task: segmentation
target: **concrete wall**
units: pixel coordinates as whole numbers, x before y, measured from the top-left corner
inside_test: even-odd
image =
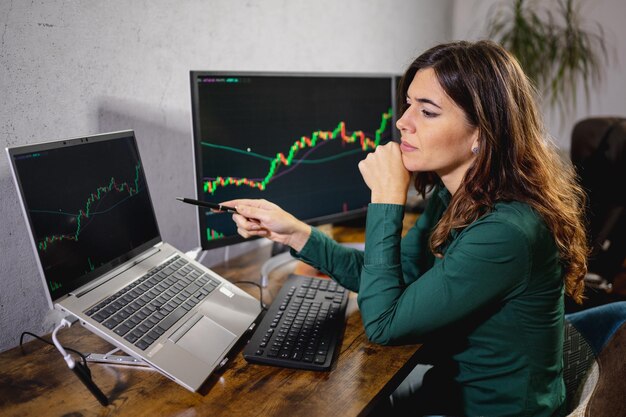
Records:
[[[602,84],[592,91],[592,98],[588,106],[585,102],[584,95],[581,90],[577,100],[578,105],[576,110],[561,118],[558,112],[546,105],[543,106],[545,121],[549,132],[554,138],[556,142],[565,153],[569,153],[572,129],[575,123],[583,118],[595,116],[615,116],[626,117],[626,78],[624,74],[626,62],[626,27],[623,16],[626,15],[626,3],[622,0],[580,0],[584,26],[595,30],[594,26],[599,24],[605,33],[607,43],[610,49],[610,60],[606,67],[606,75]],[[452,25],[453,39],[477,39],[486,37],[486,23],[490,8],[505,3],[501,0],[462,0],[455,2]],[[556,12],[557,1],[543,0],[537,3]]]
[[[35,2],[4,0],[0,3],[0,147],[10,146],[130,128],[135,129],[163,238],[186,252],[199,245],[196,216],[181,217],[180,204],[173,199],[179,195],[195,195],[192,161],[190,100],[188,73],[190,69],[250,71],[400,72],[421,51],[434,44],[451,39],[452,1],[406,0],[267,0],[263,1],[221,0],[149,0],[74,1],[50,0]],[[15,346],[22,331],[41,333],[51,330],[49,323],[43,324],[47,305],[6,159],[2,154],[0,164],[0,351]],[[208,264],[222,260],[225,252],[221,249],[208,253]],[[246,248],[231,249],[231,256]]]

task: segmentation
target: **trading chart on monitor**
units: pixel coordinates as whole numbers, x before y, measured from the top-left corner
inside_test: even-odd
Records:
[[[300,219],[312,222],[345,218],[351,214],[365,212],[370,196],[357,167],[358,163],[377,147],[391,140],[393,127],[393,78],[385,76],[313,76],[291,75],[225,75],[191,72],[198,198],[205,201],[220,202],[238,198],[262,198],[274,202]],[[215,213],[200,209],[201,238],[203,249],[214,247],[238,239],[230,214]]]

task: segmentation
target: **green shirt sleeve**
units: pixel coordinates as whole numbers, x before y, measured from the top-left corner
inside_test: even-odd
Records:
[[[361,274],[358,300],[366,332],[371,341],[382,344],[396,344],[420,342],[425,334],[457,321],[495,300],[504,298],[524,286],[529,272],[530,255],[527,240],[519,228],[501,219],[492,219],[488,216],[475,222],[460,233],[447,250],[443,259],[436,261],[433,266],[416,280],[404,278],[399,245],[400,212],[381,205],[369,205],[365,254]]]
[[[292,248],[291,253],[295,258],[300,259],[314,267],[321,272],[330,276],[338,282],[342,286],[352,291],[357,292],[359,288],[361,271],[363,263],[363,252],[353,248],[349,248],[342,246],[315,228],[312,228],[312,233],[302,250],[296,253]]]
[[[312,234],[300,253],[291,249],[292,256],[300,259],[333,278],[346,288],[355,292],[359,291],[361,273],[364,261],[364,252],[358,250],[341,246],[315,228],[312,228]],[[430,198],[424,212],[415,224],[401,241],[401,258],[403,273],[402,275],[407,284],[413,282],[425,271],[432,267],[434,257],[430,251],[428,241],[431,229],[436,225],[437,220],[445,208],[439,198]],[[369,204],[368,209],[368,218],[388,219],[394,239],[383,242],[377,242],[371,238],[372,245],[376,245],[376,248],[370,248],[369,253],[376,253],[380,250],[380,256],[388,256],[385,250],[396,251],[401,236],[404,207],[400,205],[388,204]]]

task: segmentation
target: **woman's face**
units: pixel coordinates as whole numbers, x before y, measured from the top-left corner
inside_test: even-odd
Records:
[[[469,125],[464,112],[445,92],[439,83],[432,68],[425,68],[418,71],[408,89],[406,98],[408,107],[396,124],[401,133],[401,148],[403,164],[410,171],[431,171],[437,173],[449,189],[446,178],[450,179],[458,185],[475,157],[471,149],[478,146],[478,128]]]

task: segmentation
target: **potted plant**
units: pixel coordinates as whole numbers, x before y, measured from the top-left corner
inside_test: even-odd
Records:
[[[488,22],[489,37],[500,43],[515,56],[528,76],[535,84],[540,94],[547,98],[550,104],[560,109],[561,117],[575,108],[579,86],[583,87],[585,100],[588,106],[592,88],[597,86],[605,75],[604,64],[608,62],[608,53],[603,29],[597,24],[588,29],[583,23],[580,0],[559,0],[555,2],[548,1],[553,8],[541,7],[537,0],[507,0],[495,5],[489,13]]]

